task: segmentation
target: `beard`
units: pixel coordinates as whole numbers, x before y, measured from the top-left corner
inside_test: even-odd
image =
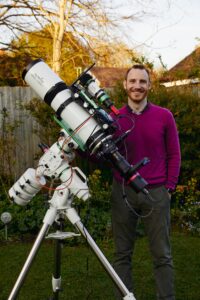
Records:
[[[143,88],[131,88],[128,90],[126,90],[128,97],[132,102],[139,103],[143,101],[147,96],[148,92],[148,90]]]

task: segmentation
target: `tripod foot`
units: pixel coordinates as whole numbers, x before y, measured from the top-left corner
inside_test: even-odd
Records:
[[[133,294],[131,293],[128,294],[122,299],[127,300],[136,300]]]
[[[52,283],[53,291],[56,292],[60,291],[61,289],[61,277],[57,278],[52,277]]]

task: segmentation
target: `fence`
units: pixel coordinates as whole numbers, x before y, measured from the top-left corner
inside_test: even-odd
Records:
[[[7,173],[17,178],[29,167],[34,167],[34,159],[39,150],[38,146],[39,138],[35,133],[35,129],[39,129],[39,125],[35,122],[33,118],[28,111],[22,108],[27,102],[36,97],[36,95],[33,90],[29,87],[10,87],[6,86],[4,87],[0,87],[0,155],[1,153],[0,162],[0,174],[4,174]]]

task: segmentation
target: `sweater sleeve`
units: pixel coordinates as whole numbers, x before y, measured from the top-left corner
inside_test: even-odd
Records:
[[[180,147],[178,132],[174,118],[171,112],[169,112],[167,116],[166,137],[167,160],[167,180],[165,185],[167,189],[174,190],[177,184],[180,171],[181,158]]]

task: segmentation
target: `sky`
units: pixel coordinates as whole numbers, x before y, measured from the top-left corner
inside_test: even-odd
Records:
[[[148,7],[143,5],[144,12],[146,10],[146,17],[142,16],[141,19],[133,23],[131,31],[130,28],[129,38],[133,44],[137,45],[136,48],[140,54],[142,52],[149,60],[154,62],[155,66],[159,67],[160,65],[158,57],[160,55],[165,66],[169,69],[178,63],[193,51],[198,44],[200,47],[200,0],[152,0]],[[143,4],[146,2],[144,1],[137,1]],[[147,5],[148,1],[146,1]]]

